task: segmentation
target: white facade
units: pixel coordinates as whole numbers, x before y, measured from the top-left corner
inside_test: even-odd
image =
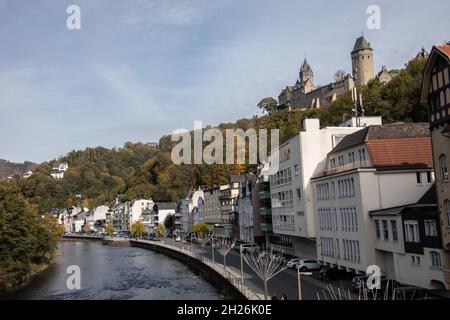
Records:
[[[135,200],[129,204],[128,205],[127,207],[130,221],[130,225],[135,222],[139,221],[143,222],[141,216],[144,210],[152,210],[154,204],[153,200],[139,199],[141,200]]]
[[[203,190],[199,189],[189,194],[186,198],[181,200],[181,212],[182,232],[186,234],[192,231],[192,227],[194,223],[204,222],[204,194]]]
[[[316,258],[315,240],[316,236],[314,203],[313,192],[310,180],[317,168],[321,171],[325,166],[327,154],[347,135],[362,129],[362,127],[328,127],[320,129],[319,119],[305,119],[304,126],[305,130],[279,147],[279,171],[275,174],[271,175],[270,180],[272,204],[273,233],[292,236],[292,248],[290,253],[307,258]],[[378,124],[381,124],[381,118],[377,118]],[[285,252],[289,250],[284,248]]]
[[[317,220],[316,230],[317,234],[317,257],[327,264],[345,268],[351,271],[364,272],[368,266],[376,264],[375,254],[374,229],[369,213],[371,211],[385,209],[414,203],[424,195],[433,182],[422,179],[422,183],[417,183],[417,171],[424,177],[430,170],[423,169],[414,171],[377,171],[372,168],[356,168],[353,170],[315,179],[313,182],[315,205]],[[366,159],[369,163],[366,167],[370,167],[370,160]]]
[[[175,213],[175,209],[159,209],[158,214],[158,221],[160,224],[164,224],[164,222],[167,216],[170,215],[174,215]]]
[[[389,215],[372,216],[374,233],[372,236],[375,243],[375,260],[377,265],[381,268],[382,274],[403,284],[430,289],[435,289],[445,282],[442,265],[443,261],[443,254],[442,249],[424,247],[423,254],[409,253],[405,251],[405,242],[404,235],[406,230],[404,226],[409,224],[408,220],[403,223],[401,214]],[[431,231],[437,236],[439,227],[435,221],[431,221],[435,223]],[[420,237],[418,227],[417,230],[417,241],[423,241]]]

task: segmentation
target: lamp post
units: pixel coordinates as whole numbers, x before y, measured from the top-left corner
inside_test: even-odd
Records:
[[[243,258],[242,254],[243,248],[241,243],[240,245],[240,258],[241,274],[241,280],[242,284],[244,283],[244,279],[243,266]]]
[[[312,275],[312,273],[310,272],[300,272],[300,268],[297,267],[297,272],[298,290],[298,300],[302,300],[302,296],[301,281],[301,275]]]

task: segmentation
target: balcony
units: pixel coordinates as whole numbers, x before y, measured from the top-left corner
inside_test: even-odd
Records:
[[[329,168],[322,170],[314,172],[313,177],[314,178],[318,178],[331,175],[348,171],[355,169],[364,168],[370,168],[372,167],[369,161],[365,160],[367,161],[356,161],[351,163],[336,167],[332,168]]]
[[[261,223],[260,226],[261,227],[261,231],[266,232],[271,232],[273,231],[272,224],[265,223]]]
[[[268,191],[261,191],[263,192],[259,192],[259,199],[262,200],[270,200],[271,198],[270,192]]]
[[[272,214],[272,210],[269,208],[262,207],[264,208],[260,208],[260,215],[263,216],[271,216]]]

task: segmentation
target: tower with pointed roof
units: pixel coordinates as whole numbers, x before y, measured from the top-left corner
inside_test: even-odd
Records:
[[[311,92],[314,88],[314,82],[313,84],[314,76],[312,69],[309,64],[305,57],[305,59],[299,73],[299,81],[298,86],[299,84],[303,91],[303,93],[307,93]]]
[[[352,71],[354,80],[356,86],[366,85],[369,81],[375,77],[374,71],[373,50],[370,44],[363,35],[356,40],[352,53],[351,51],[352,65]]]

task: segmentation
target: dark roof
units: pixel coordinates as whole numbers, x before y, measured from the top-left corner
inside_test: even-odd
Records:
[[[156,202],[155,204],[157,205],[159,210],[167,210],[174,209],[174,211],[177,207],[177,202]]]
[[[348,135],[343,138],[336,146],[331,152],[331,153],[335,153],[346,149],[360,144],[364,143],[365,139],[370,127],[367,127],[363,129]]]
[[[370,43],[366,41],[366,40],[363,35],[356,40],[353,50],[353,52],[355,52],[361,50],[367,49],[371,49]]]
[[[303,64],[301,68],[301,71],[312,71],[312,70],[305,57]]]
[[[429,189],[422,197],[418,202],[418,204],[436,204],[437,202],[436,188],[434,184]]]
[[[370,211],[369,214],[372,218],[373,216],[377,217],[386,216],[400,215],[406,213],[414,213],[419,215],[423,214],[430,215],[438,215],[437,204],[410,204],[412,205],[407,205],[377,210]]]

